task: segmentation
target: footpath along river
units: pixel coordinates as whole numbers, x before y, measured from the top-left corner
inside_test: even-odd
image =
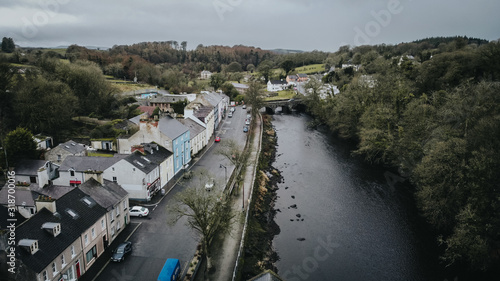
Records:
[[[438,273],[437,260],[434,250],[433,239],[423,228],[412,203],[410,193],[402,186],[393,184],[392,174],[383,169],[368,165],[360,159],[351,156],[350,147],[321,130],[309,129],[306,124],[312,120],[307,115],[299,114],[282,115],[278,114],[273,116],[273,125],[277,131],[278,143],[275,162],[273,166],[281,172],[284,181],[278,185],[276,206],[278,210],[275,220],[282,231],[273,239],[273,245],[280,258],[276,264],[279,275],[288,281],[305,280],[352,280],[417,281],[444,280]]]

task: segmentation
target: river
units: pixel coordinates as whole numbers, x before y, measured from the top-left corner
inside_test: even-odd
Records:
[[[280,258],[276,264],[279,275],[288,281],[303,280],[387,280],[444,280],[436,273],[436,260],[431,236],[421,229],[408,191],[398,185],[391,184],[391,174],[383,169],[368,165],[359,159],[351,156],[350,147],[322,130],[309,129],[306,124],[312,120],[307,115],[297,114],[283,115],[277,114],[272,117],[278,138],[278,144],[274,166],[281,172],[283,180],[278,186],[276,206],[278,210],[275,220],[282,231],[273,239],[273,245]]]

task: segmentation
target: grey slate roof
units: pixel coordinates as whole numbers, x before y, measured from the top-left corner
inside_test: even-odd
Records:
[[[145,157],[149,160],[159,165],[160,164],[173,155],[173,153],[167,149],[153,142],[151,143],[146,143],[140,144],[145,147],[145,151],[146,155],[142,155]]]
[[[272,80],[270,81],[272,85],[273,84],[277,85],[282,84],[282,85],[289,84],[285,81],[279,80]]]
[[[158,127],[161,132],[169,138],[173,140],[175,139],[187,131],[188,131],[188,128],[186,127],[181,123],[175,119],[169,116],[164,116],[159,119],[158,123]],[[130,119],[128,120],[135,124],[139,124],[141,119],[142,114],[137,116]]]
[[[80,172],[84,172],[89,170],[96,171],[103,171],[105,170],[119,161],[127,157],[127,155],[121,154],[115,154],[114,157],[102,157],[80,156],[69,156],[65,158],[65,159],[61,164],[59,171],[66,171],[70,169],[74,169],[76,171]]]
[[[187,119],[179,119],[178,121],[180,122],[189,129],[190,133],[190,137],[191,139],[195,138],[198,134],[202,133],[205,129],[204,127],[199,124],[195,121],[190,118],[185,118]]]
[[[17,258],[21,259],[25,265],[38,274],[43,270],[67,248],[75,241],[80,238],[81,234],[89,228],[106,214],[106,209],[97,204],[88,205],[81,199],[90,197],[76,187],[56,201],[57,214],[53,214],[48,210],[44,208],[40,210],[28,220],[21,224],[16,229],[16,246],[21,239],[29,239],[38,240],[39,250],[32,255],[18,246],[16,250]],[[55,237],[40,227],[46,222],[61,223],[61,233]],[[73,218],[67,211],[69,209],[79,216]]]
[[[180,101],[186,100],[188,99],[187,96],[181,95],[165,95],[163,96],[156,96],[152,97],[149,101],[149,103],[174,103]]]
[[[142,144],[145,148],[145,153],[139,152],[141,151],[136,151],[125,158],[126,161],[130,163],[143,172],[147,174],[153,170],[164,161],[169,157],[173,156],[173,153],[161,146],[155,143],[150,143],[146,144]]]
[[[249,87],[248,85],[239,83],[230,83],[236,88],[248,89]]]
[[[213,108],[207,107],[204,106],[195,111],[193,115],[202,121],[205,122],[205,118],[213,111]]]
[[[78,154],[86,150],[86,146],[84,145],[71,140],[67,141],[67,142],[59,144],[58,146],[72,154]]]
[[[180,122],[177,120],[169,116],[165,116],[159,119],[158,126],[159,128],[162,133],[172,140],[174,140],[189,130],[189,129]]]
[[[149,157],[144,155],[139,151],[135,151],[135,152],[126,157],[125,160],[141,171],[147,174],[154,170],[158,165],[157,163],[151,161],[147,161],[142,157],[147,157],[145,158],[149,159]]]
[[[38,160],[22,159],[24,160],[20,160],[16,166],[15,171],[16,175],[36,176],[39,169],[44,166],[47,161],[48,160]]]
[[[213,92],[204,92],[204,94],[203,94],[206,100],[214,107],[216,106],[222,101],[223,97],[217,93]]]
[[[18,206],[22,206],[31,207],[35,206],[35,202],[34,202],[32,193],[28,188],[22,187],[16,187],[15,189],[15,193],[13,194],[15,197],[15,205]],[[0,191],[0,205],[8,205],[8,189],[6,184]]]
[[[73,189],[74,189],[74,187],[55,185],[47,185],[42,188],[37,184],[32,184],[31,183],[30,188],[33,194],[33,196],[43,195],[51,197],[55,199],[58,199]]]
[[[113,207],[115,205],[124,199],[129,193],[118,184],[108,180],[103,180],[103,185],[93,178],[92,178],[80,185],[78,188],[95,200],[99,205],[107,209],[107,210],[111,210]]]

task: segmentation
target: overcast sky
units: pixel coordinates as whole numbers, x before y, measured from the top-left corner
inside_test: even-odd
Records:
[[[453,36],[458,35],[493,40],[500,39],[500,1],[492,0],[300,0],[124,0],[0,0],[0,36],[12,37],[17,45],[25,46],[51,47],[74,44],[85,46],[110,47],[114,45],[130,44],[147,41],[187,41],[189,50],[195,48],[198,44],[231,46],[240,44],[268,49],[282,48],[308,51],[317,50],[333,52],[343,45],[394,44],[435,36]]]

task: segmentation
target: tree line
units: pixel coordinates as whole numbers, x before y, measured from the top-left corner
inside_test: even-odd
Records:
[[[421,213],[437,234],[437,239],[442,250],[441,258],[445,265],[484,271],[499,268],[500,258],[500,154],[500,67],[500,43],[496,42],[477,44],[475,40],[470,43],[462,37],[437,44],[432,44],[424,40],[418,42],[391,46],[382,45],[341,48],[326,59],[327,64],[340,66],[342,62],[361,63],[360,71],[337,68],[323,78],[325,83],[341,84],[341,94],[320,96],[321,83],[314,81],[309,83],[310,95],[305,98],[309,109],[319,122],[324,124],[343,138],[355,141],[357,145],[356,154],[361,155],[371,162],[394,167],[413,184],[416,201]]]

